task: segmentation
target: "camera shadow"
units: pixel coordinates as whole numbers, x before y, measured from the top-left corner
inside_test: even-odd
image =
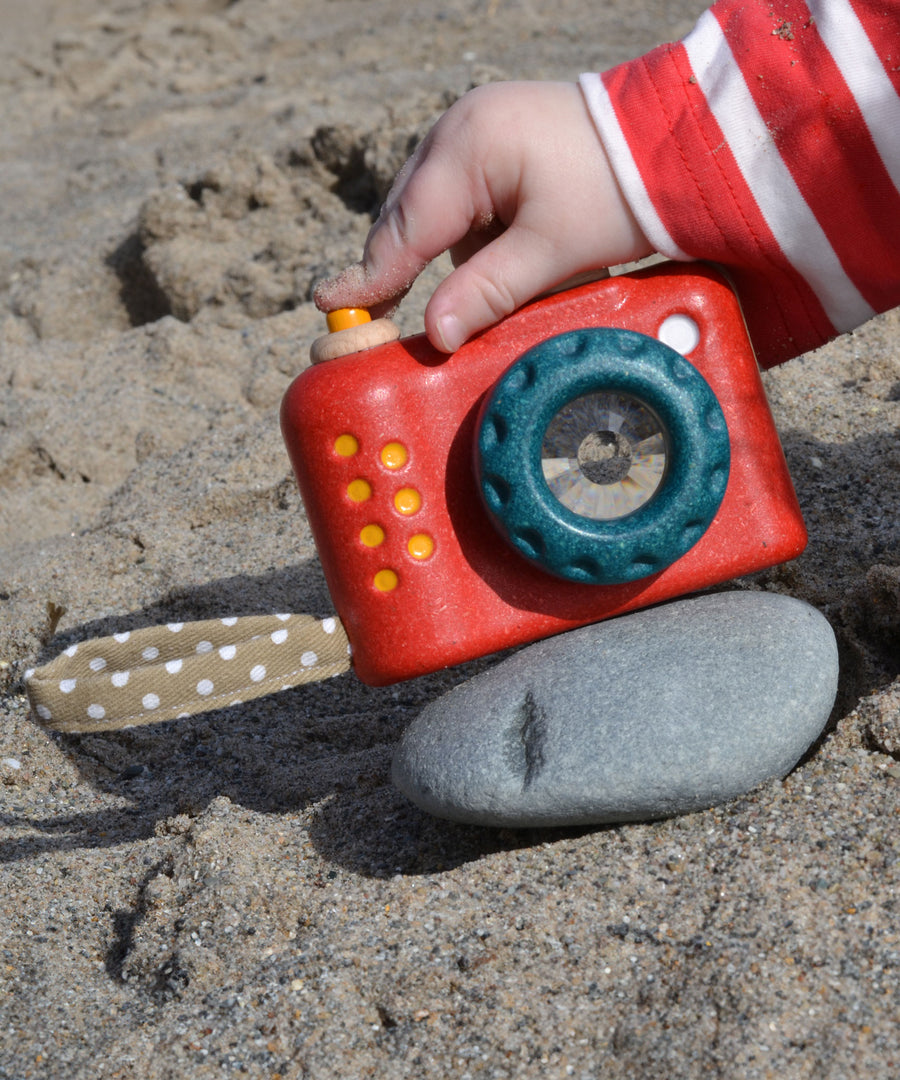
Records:
[[[270,815],[320,806],[310,828],[314,843],[330,859],[374,876],[453,866],[510,843],[494,831],[434,822],[414,808],[390,784],[390,756],[405,727],[426,703],[495,661],[490,658],[384,689],[365,686],[351,673],[230,707],[175,721],[101,733],[52,734],[90,788],[121,800],[121,809],[29,819],[41,837],[0,842],[0,863],[47,852],[112,846],[153,836],[165,820],[182,814],[194,819],[215,799],[224,796],[236,805]],[[200,586],[175,588],[158,602],[128,616],[90,621],[58,635],[36,660],[42,664],[76,642],[175,621],[188,621],[301,609],[318,617],[334,613],[318,561],[311,560],[294,567],[259,575],[239,575]],[[14,809],[0,811],[0,822],[12,828],[19,823]]]
[[[47,851],[107,847],[152,836],[165,820],[178,815],[197,816],[218,796],[265,815],[311,810],[306,826],[315,849],[330,862],[366,876],[432,873],[458,866],[490,853],[597,830],[586,828],[526,830],[488,829],[434,819],[408,802],[389,782],[393,746],[424,705],[498,661],[496,655],[387,688],[366,687],[350,673],[324,682],[288,690],[248,703],[173,722],[99,734],[55,735],[88,786],[119,799],[120,809],[52,816],[29,823],[42,832],[39,838],[0,844],[0,862]],[[895,511],[900,502],[900,441],[888,435],[867,436],[846,445],[824,444],[802,432],[786,431],[782,440],[811,536],[808,550],[794,562],[762,571],[727,587],[783,591],[813,604],[828,617],[838,636],[842,667],[837,715],[849,710],[860,696],[889,684],[900,670],[900,591],[889,584],[900,579]],[[334,613],[317,560],[261,575],[243,575],[171,591],[157,603],[127,617],[89,622],[58,636],[37,662],[43,662],[74,642],[158,623],[292,610],[299,606],[317,616]],[[15,810],[6,810],[0,820],[15,826]]]

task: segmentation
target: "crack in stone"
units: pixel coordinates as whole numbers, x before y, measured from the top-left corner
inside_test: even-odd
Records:
[[[524,752],[524,772],[522,784],[524,792],[528,790],[538,778],[546,763],[544,750],[547,734],[547,716],[536,702],[532,692],[527,691],[520,711],[519,736]]]

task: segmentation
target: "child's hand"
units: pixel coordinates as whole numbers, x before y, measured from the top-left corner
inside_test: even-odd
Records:
[[[650,254],[650,247],[620,191],[577,85],[562,83],[501,83],[481,87],[464,96],[440,119],[400,173],[367,240],[362,261],[316,288],[316,303],[324,310],[362,305],[380,316],[397,304],[427,263],[449,248],[456,268],[436,289],[425,311],[425,329],[434,347],[452,353],[473,334],[499,320],[535,296],[584,271],[626,262]]]

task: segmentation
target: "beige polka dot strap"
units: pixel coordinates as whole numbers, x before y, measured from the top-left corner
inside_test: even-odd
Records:
[[[350,647],[342,625],[337,618],[318,619],[305,615],[272,615],[177,623],[151,627],[73,645],[49,663],[25,676],[33,713],[45,726],[68,732],[101,731],[170,720],[228,706],[305,683],[323,680],[343,673],[350,668]]]

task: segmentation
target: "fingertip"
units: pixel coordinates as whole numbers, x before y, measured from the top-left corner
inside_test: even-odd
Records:
[[[435,319],[434,330],[437,340],[432,342],[440,350],[447,353],[453,353],[465,343],[469,335],[460,319],[452,312]]]
[[[313,291],[312,298],[314,303],[318,310],[324,313],[334,310],[339,306],[330,302],[332,281],[328,280],[317,283]]]
[[[369,311],[373,319],[389,317],[396,308],[409,288],[409,283],[397,287],[394,283],[384,284],[375,279],[365,261],[351,265],[333,277],[318,282],[313,290],[312,299],[320,311],[327,312],[343,308],[363,308]]]
[[[348,306],[363,306],[362,296],[366,290],[367,281],[365,268],[362,263],[355,263],[334,276],[323,280],[316,284],[313,291],[313,301],[320,310],[325,312]]]
[[[434,346],[444,352],[453,353],[475,334],[495,324],[515,310],[514,297],[500,285],[502,274],[484,273],[480,268],[485,261],[487,247],[451,273],[439,284],[425,310],[425,324],[427,335]]]

